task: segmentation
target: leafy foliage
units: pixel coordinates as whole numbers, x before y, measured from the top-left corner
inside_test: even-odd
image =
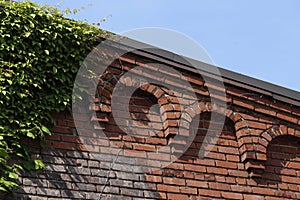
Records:
[[[65,19],[56,8],[39,6],[31,2],[5,2],[0,0],[0,16],[1,20],[0,25],[0,139],[0,190],[5,191],[11,191],[17,184],[18,170],[37,170],[44,167],[43,161],[37,160],[32,160],[28,148],[20,142],[23,138],[28,138],[43,141],[43,136],[51,134],[50,126],[53,121],[49,112],[59,112],[70,108],[73,83],[79,66],[96,40],[102,33],[102,37],[105,33],[88,24]]]

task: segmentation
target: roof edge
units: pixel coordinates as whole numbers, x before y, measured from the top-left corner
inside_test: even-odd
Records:
[[[247,89],[269,96],[273,98],[293,105],[300,106],[300,92],[268,82],[262,80],[238,73],[216,66],[191,58],[184,56],[179,55],[169,51],[125,37],[120,35],[122,43],[106,39],[105,42],[113,47],[117,48],[126,52],[131,52],[137,55],[141,56],[164,63],[170,64],[178,68],[189,71],[194,72],[198,72],[191,66],[199,66],[199,70],[200,70],[213,76],[217,76],[221,75],[225,82],[233,85]],[[219,70],[220,74],[214,73],[216,68]]]

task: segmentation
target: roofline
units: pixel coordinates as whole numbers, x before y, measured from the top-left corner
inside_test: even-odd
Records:
[[[113,47],[117,48],[126,52],[131,52],[137,55],[141,56],[164,63],[174,66],[174,67],[183,69],[191,72],[198,73],[198,69],[205,73],[205,75],[216,77],[221,75],[224,80],[224,83],[230,84],[257,92],[261,94],[269,96],[277,100],[285,102],[296,106],[300,106],[300,92],[284,87],[248,76],[238,73],[216,66],[197,60],[184,56],[178,55],[169,51],[147,44],[125,37],[121,36],[122,43],[110,40],[107,39],[109,45]],[[197,70],[192,66],[200,66]],[[220,74],[214,72],[218,69]],[[102,39],[98,41],[104,41]]]

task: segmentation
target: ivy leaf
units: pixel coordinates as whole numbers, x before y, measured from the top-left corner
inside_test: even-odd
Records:
[[[57,72],[57,68],[55,67],[53,67],[53,73],[56,74]]]
[[[30,36],[31,34],[31,32],[27,32],[25,33],[24,34],[24,35],[26,38]]]
[[[42,125],[41,128],[43,132],[49,135],[51,135],[51,132],[46,126]]]
[[[12,81],[8,79],[7,80],[8,84],[11,85],[12,85]]]
[[[0,191],[7,192],[8,190],[4,187],[0,186]]]
[[[30,27],[33,28],[35,27],[34,23],[31,21],[30,22]]]
[[[2,148],[0,148],[0,156],[6,159],[10,157],[9,156],[6,150]]]
[[[27,132],[27,134],[26,135],[31,138],[34,139],[37,137],[31,132]]]
[[[44,165],[43,161],[39,160],[30,160],[24,163],[24,167],[28,170],[38,170],[46,168],[45,167],[45,163]]]
[[[101,31],[91,25],[65,19],[62,14],[58,9],[50,7],[41,7],[30,1],[17,1],[13,3],[6,1],[1,1],[2,6],[1,10],[2,17],[0,33],[0,105],[3,105],[1,110],[0,139],[0,172],[0,191],[11,191],[16,185],[17,171],[26,169],[29,170],[37,170],[46,167],[41,160],[30,160],[31,154],[30,149],[19,142],[23,139],[34,139],[38,140],[43,147],[44,135],[51,134],[48,125],[50,123],[54,124],[55,121],[49,113],[70,110],[72,97],[72,91],[74,83],[74,78],[86,54],[93,46],[100,35]],[[17,165],[12,162],[7,162],[11,157],[18,158],[22,163],[22,165]],[[76,99],[80,99],[81,95],[76,95]]]
[[[35,167],[35,171],[36,170],[44,169],[45,167],[45,163],[44,165],[43,161],[39,160],[34,160]]]
[[[11,172],[9,174],[9,178],[16,179],[18,179],[19,175],[18,177],[18,174]]]

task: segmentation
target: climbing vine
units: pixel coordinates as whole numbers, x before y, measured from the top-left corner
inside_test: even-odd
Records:
[[[51,7],[40,6],[31,2],[7,2],[0,0],[0,16],[1,20],[0,25],[0,190],[5,191],[10,191],[17,185],[18,173],[19,170],[37,170],[43,168],[45,164],[40,160],[35,160],[31,158],[29,148],[20,141],[29,138],[30,139],[39,140],[42,146],[44,136],[51,134],[51,124],[53,121],[49,112],[58,112],[70,109],[73,84],[77,70],[87,54],[100,36],[104,38],[106,33],[86,23],[65,19],[58,9]]]

